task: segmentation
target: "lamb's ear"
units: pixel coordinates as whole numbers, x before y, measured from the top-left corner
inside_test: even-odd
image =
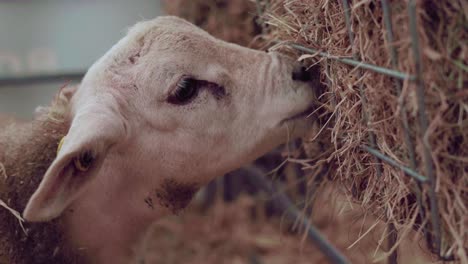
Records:
[[[30,199],[23,213],[24,218],[28,221],[47,221],[57,217],[76,199],[98,172],[110,147],[118,141],[122,136],[122,125],[121,120],[114,120],[105,115],[94,114],[90,114],[74,120],[68,134],[66,136],[56,158],[48,169],[38,188]]]

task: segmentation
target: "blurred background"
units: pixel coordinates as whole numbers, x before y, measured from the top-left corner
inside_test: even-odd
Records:
[[[79,81],[89,66],[101,56],[115,43],[125,35],[127,28],[138,21],[150,19],[162,14],[160,0],[136,0],[132,1],[118,0],[40,0],[12,1],[0,0],[0,57],[0,113],[8,113],[20,118],[28,119],[32,117],[35,107],[48,104],[55,93],[62,85],[69,82],[73,83]]]
[[[329,263],[324,254],[314,246],[309,234],[305,231],[310,226],[308,221],[299,220],[299,212],[319,229],[328,240],[354,263],[387,263],[388,249],[385,242],[386,224],[372,215],[371,208],[363,208],[351,201],[351,195],[340,190],[341,184],[332,183],[325,187],[325,182],[331,180],[326,164],[307,158],[319,156],[331,148],[319,138],[312,143],[291,142],[286,148],[280,148],[251,164],[214,181],[201,191],[189,209],[183,214],[164,219],[155,225],[142,258],[148,263],[247,263],[251,264],[270,263]],[[201,27],[216,37],[245,46],[262,49],[272,45],[260,36],[270,27],[274,28],[284,24],[283,17],[290,15],[296,20],[296,16],[283,1],[225,0],[52,0],[0,0],[0,94],[0,114],[9,114],[21,119],[31,119],[37,106],[48,104],[61,86],[68,84],[77,84],[91,65],[126,34],[127,29],[138,21],[150,19],[163,14],[180,16]],[[429,263],[432,259],[421,252],[423,241],[418,235],[402,241],[398,256],[400,263]],[[297,14],[309,20],[309,15],[304,8],[316,5],[320,1],[309,1],[308,6],[299,1],[290,1],[301,7]],[[268,14],[259,19],[262,8],[272,13],[282,9],[277,7],[287,8],[278,19]],[[297,41],[302,31],[284,27],[291,36],[282,38]],[[364,10],[373,10],[372,1],[362,1]],[[274,181],[275,185],[265,185],[265,176]],[[325,1],[330,6],[341,6],[337,1]],[[311,130],[311,136],[318,131],[318,125]],[[285,162],[291,157],[295,162]],[[336,13],[343,15],[338,7]],[[291,208],[297,210],[291,214]]]

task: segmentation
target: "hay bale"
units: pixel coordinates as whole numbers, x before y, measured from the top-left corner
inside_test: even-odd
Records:
[[[435,211],[435,206],[430,201],[431,189],[434,189],[439,213],[435,216],[440,220],[441,252],[442,258],[451,255],[467,264],[468,224],[468,102],[467,76],[468,48],[466,44],[468,37],[467,23],[468,9],[466,2],[451,0],[417,1],[417,29],[422,65],[422,77],[425,98],[424,103],[428,124],[427,131],[421,121],[416,82],[407,79],[400,81],[382,74],[349,66],[334,59],[325,59],[317,54],[300,57],[310,64],[320,63],[322,70],[322,82],[327,85],[326,91],[321,98],[320,135],[311,135],[312,143],[319,141],[327,149],[319,156],[315,151],[310,154],[310,170],[328,166],[328,177],[339,182],[347,192],[369,212],[386,222],[393,223],[400,234],[399,242],[410,229],[427,230],[427,244],[434,245],[437,231],[433,231],[431,213]],[[297,56],[301,55],[284,42],[292,42],[343,58],[349,58],[415,75],[417,71],[412,48],[413,40],[410,33],[407,1],[390,1],[394,41],[388,41],[381,1],[350,1],[350,25],[354,40],[351,44],[342,0],[273,0],[260,2],[268,30],[264,36],[267,41],[278,43],[274,48]],[[423,175],[428,176],[427,164],[432,164],[435,180],[431,183],[422,184],[421,204],[417,200],[418,186],[416,181],[394,166],[382,163],[361,146],[375,144],[376,149],[400,164],[404,164]],[[405,144],[406,132],[414,148],[414,158],[410,157],[413,147]],[[397,52],[394,61],[388,46],[394,46]],[[429,161],[425,157],[425,145],[429,150]],[[409,125],[407,131],[402,124],[406,118]]]
[[[183,0],[162,0],[163,6],[167,14],[174,15],[184,18],[202,28],[214,36],[218,38],[245,46],[255,45],[252,42],[253,38],[261,32],[261,29],[255,21],[255,6],[252,2],[245,0],[193,0],[189,1]]]

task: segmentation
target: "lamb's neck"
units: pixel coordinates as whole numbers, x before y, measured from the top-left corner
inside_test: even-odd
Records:
[[[0,130],[0,158],[5,174],[0,176],[0,199],[6,203],[9,207],[21,213],[24,209],[27,202],[39,184],[45,172],[52,162],[56,155],[56,151],[59,140],[65,135],[68,129],[67,123],[51,120],[46,117],[29,123],[17,124],[12,124]],[[67,259],[70,253],[62,231],[62,220],[58,219],[48,223],[24,223],[27,235],[23,231],[17,218],[7,210],[0,206],[0,248],[4,256],[11,263],[76,263],[77,259]]]
[[[96,179],[87,187],[85,192],[70,207],[64,215],[64,220],[68,228],[67,235],[73,239],[73,245],[85,254],[90,257],[91,263],[128,263],[137,257],[143,239],[154,221],[168,213],[168,209],[159,209],[156,204],[154,210],[149,208],[145,202],[145,198],[147,194],[147,186],[135,186],[135,171],[115,164],[126,164],[117,157],[110,156],[104,162]]]

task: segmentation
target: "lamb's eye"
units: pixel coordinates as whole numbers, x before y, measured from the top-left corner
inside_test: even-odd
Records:
[[[78,157],[74,159],[74,164],[76,169],[80,171],[86,171],[91,167],[92,163],[94,160],[94,158],[91,152],[87,151],[85,152],[84,152]]]
[[[199,88],[199,84],[198,80],[191,78],[187,77],[180,80],[174,92],[169,96],[168,101],[169,102],[173,104],[185,104],[189,102],[194,98],[197,96]]]

